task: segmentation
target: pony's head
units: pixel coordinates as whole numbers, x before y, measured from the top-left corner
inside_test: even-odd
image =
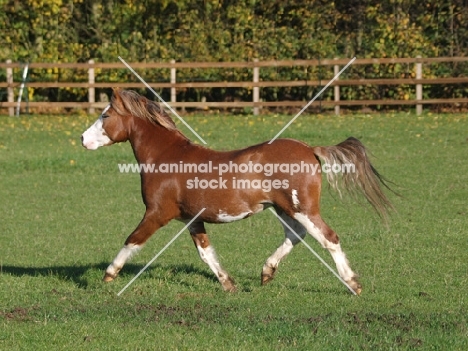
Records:
[[[115,89],[113,93],[110,104],[103,110],[97,121],[83,133],[81,138],[83,146],[90,150],[94,150],[102,146],[112,145],[114,143],[123,142],[129,140],[134,117],[136,117],[155,125],[159,125],[169,130],[175,130],[176,126],[173,121],[161,107],[159,104],[144,97],[133,91]]]

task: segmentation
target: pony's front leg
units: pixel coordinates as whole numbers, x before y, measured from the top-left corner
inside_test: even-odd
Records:
[[[196,222],[189,225],[189,230],[194,243],[199,253],[200,257],[210,268],[212,270],[223,287],[224,290],[230,292],[235,292],[236,288],[233,280],[228,274],[221,266],[218,259],[214,249],[210,243],[209,239],[204,226],[204,222]]]
[[[106,270],[105,275],[103,279],[106,283],[114,280],[128,259],[137,252],[139,251],[144,244],[154,232],[164,225],[157,220],[159,216],[154,212],[151,213],[147,211],[144,217],[138,226],[126,240],[124,246]]]

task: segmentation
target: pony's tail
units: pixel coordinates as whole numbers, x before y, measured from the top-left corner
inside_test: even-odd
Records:
[[[319,157],[325,162],[322,166],[322,171],[326,173],[327,179],[330,185],[341,194],[341,188],[343,188],[352,195],[363,194],[366,199],[372,206],[383,220],[387,222],[390,210],[394,210],[393,206],[383,191],[382,185],[391,191],[394,192],[388,185],[389,181],[384,178],[371,164],[364,146],[358,139],[351,137],[335,146],[321,147],[313,147],[314,154]]]

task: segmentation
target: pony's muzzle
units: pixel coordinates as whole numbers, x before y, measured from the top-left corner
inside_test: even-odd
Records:
[[[81,137],[81,143],[83,147],[89,150],[96,150],[99,146],[95,141],[91,140],[90,140],[84,136],[84,133]]]
[[[110,145],[112,142],[105,132],[103,128],[103,123],[101,118],[100,118],[83,133],[81,137],[82,144],[86,149],[91,150],[95,150],[100,147],[106,145]]]

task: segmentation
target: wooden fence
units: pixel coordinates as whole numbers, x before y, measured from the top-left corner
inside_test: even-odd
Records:
[[[174,107],[215,108],[233,108],[253,107],[254,114],[258,114],[261,107],[302,107],[308,102],[302,101],[260,101],[260,89],[264,87],[285,87],[322,86],[324,82],[319,80],[260,81],[259,70],[263,67],[306,66],[333,66],[335,75],[350,60],[346,59],[324,59],[322,60],[259,61],[245,62],[197,62],[189,63],[172,61],[167,63],[133,63],[129,65],[135,69],[170,69],[170,81],[163,83],[147,83],[154,89],[169,88],[171,92],[170,104]],[[434,78],[424,78],[422,74],[422,65],[450,62],[468,62],[468,57],[432,58],[418,58],[396,58],[358,59],[354,61],[353,65],[414,64],[415,78],[369,79],[339,79],[332,83],[334,94],[334,100],[314,102],[326,106],[334,106],[336,115],[340,113],[340,106],[405,105],[415,105],[417,114],[421,114],[423,105],[432,104],[468,104],[468,98],[423,99],[423,85],[452,84],[461,84],[468,83],[468,77]],[[122,83],[108,82],[96,82],[95,69],[121,69],[126,67],[121,63],[96,63],[92,60],[87,63],[29,63],[29,69],[83,69],[88,70],[88,82],[27,82],[27,87],[38,88],[82,88],[88,90],[88,102],[22,102],[19,108],[23,108],[27,105],[32,108],[46,108],[52,106],[59,108],[87,108],[90,113],[94,113],[95,108],[102,108],[108,103],[95,101],[95,89],[115,87],[128,88],[144,88],[143,84],[139,82]],[[356,86],[403,85],[411,85],[415,86],[415,99],[401,100],[340,100],[340,86]],[[248,68],[253,70],[253,81],[219,82],[190,82],[176,83],[177,70],[182,68],[198,69],[215,68]],[[183,88],[245,88],[252,89],[252,101],[212,102],[189,102],[177,101],[177,89]],[[9,115],[14,115],[14,108],[18,105],[14,97],[14,91],[22,82],[13,82],[13,69],[21,69],[23,65],[19,63],[0,63],[0,69],[6,69],[7,82],[0,82],[0,88],[7,88],[7,102],[0,102],[0,109],[8,108]]]

